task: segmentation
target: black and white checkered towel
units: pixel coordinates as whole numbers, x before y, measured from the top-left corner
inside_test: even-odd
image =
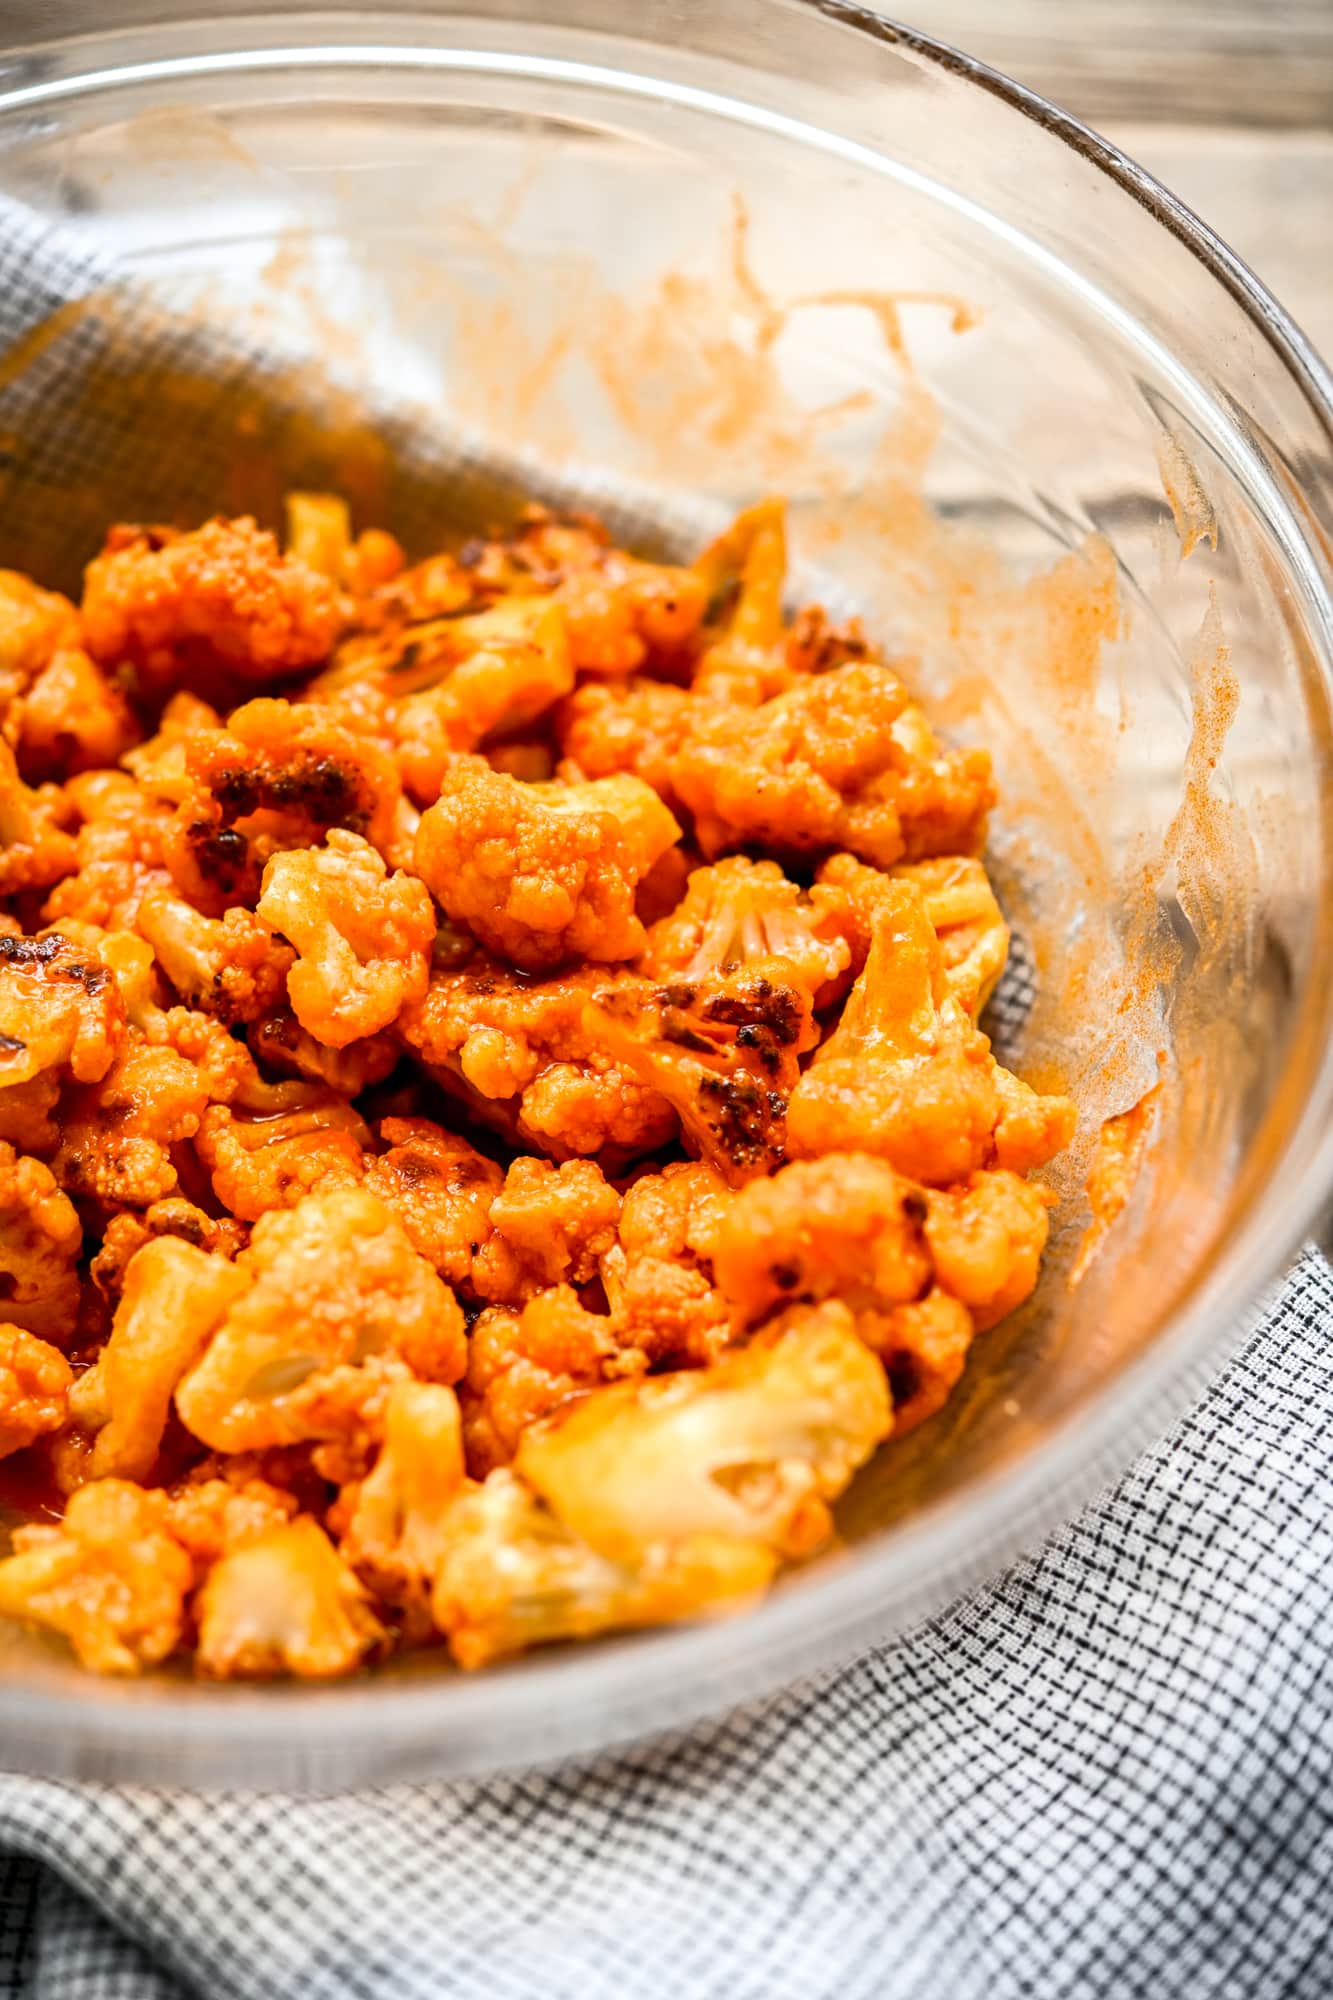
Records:
[[[1309,1251],[1241,1352],[1191,1414],[1102,1501],[1004,1578],[913,1634],[822,1681],[659,1746],[530,1776],[307,1799],[136,1791],[0,1776],[0,1992],[42,2000],[613,2000],[1140,2000],[1327,2000],[1333,1979],[1333,1273]],[[205,358],[218,392],[177,409],[143,364],[179,360],[180,333],[137,311],[123,300],[75,321],[0,386],[0,558],[70,582],[107,518],[106,489],[137,493],[149,518],[198,513],[215,504],[240,405],[266,356],[218,346]],[[94,259],[0,200],[0,350],[106,280]],[[442,469],[477,481],[476,506],[496,504],[525,474],[404,425],[390,436],[389,520],[428,528]],[[280,408],[264,443],[282,447]]]
[[[1192,1411],[1107,1497],[1002,1579],[912,1635],[813,1685],[659,1747],[535,1775],[318,1798],[199,1796],[0,1778],[0,1843],[7,1850],[0,1991],[39,2000],[587,2000],[1084,2000],[1328,2000],[1333,1969],[1333,1272],[1310,1251],[1240,1355]]]

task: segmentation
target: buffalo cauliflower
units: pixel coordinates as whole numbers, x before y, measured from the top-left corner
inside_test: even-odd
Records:
[[[73,1206],[46,1165],[37,1160],[17,1154],[12,1146],[0,1141],[0,1305],[5,1321],[56,1341],[68,1340],[76,1323],[80,1294],[77,1267],[83,1232]]]
[[[634,888],[679,836],[678,825],[648,785],[626,776],[580,785],[527,785],[491,770],[482,759],[457,758],[445,770],[439,800],[423,815],[416,843],[416,870],[451,918],[466,925],[487,947],[526,972],[550,970],[576,956],[603,962],[632,958],[642,949],[645,931],[634,910]]]
[[[181,1640],[186,1596],[194,1580],[191,1558],[170,1534],[167,1496],[115,1478],[91,1482],[72,1495],[60,1524],[21,1527],[14,1534],[14,1553],[0,1563],[0,1614],[62,1633],[69,1640],[82,1664],[96,1672],[131,1675],[166,1658]]]
[[[9,1321],[0,1321],[0,1458],[25,1448],[41,1436],[60,1430],[67,1420],[72,1371],[62,1352],[24,1327]]]
[[[448,1284],[475,1289],[473,1273],[490,1240],[492,1207],[505,1182],[504,1171],[463,1139],[424,1118],[387,1118],[379,1129],[388,1150],[367,1160],[364,1185],[395,1214],[415,1249],[429,1260]]]
[[[885,892],[864,970],[849,995],[839,1024],[816,1054],[791,1095],[787,1124],[788,1150],[804,1158],[834,1151],[865,1151],[885,1156],[903,1174],[931,1185],[948,1186],[987,1166],[1024,1172],[1049,1160],[1072,1136],[1076,1113],[1068,1098],[1039,1096],[1001,1067],[949,986],[933,929],[917,885],[898,881]]]
[[[229,908],[221,919],[203,916],[164,885],[150,887],[140,900],[134,922],[139,933],[152,947],[158,964],[186,1006],[208,1013],[229,1024],[257,1020],[280,1004],[295,954],[275,938],[267,918],[241,907]]]
[[[642,1174],[624,1194],[616,1240],[601,1257],[600,1272],[619,1339],[658,1366],[695,1366],[715,1360],[729,1338],[730,1307],[714,1280],[712,1260],[733,1195],[724,1178],[702,1162],[674,1162],[657,1174]]]
[[[708,1534],[753,1541],[787,1556],[805,1555],[827,1538],[831,1525],[828,1506],[891,1429],[892,1413],[884,1370],[858,1337],[852,1316],[839,1302],[791,1309],[756,1341],[703,1369],[600,1387],[551,1421],[524,1433],[514,1467],[568,1529],[610,1561],[633,1563],[657,1544]]]
[[[70,1412],[82,1430],[95,1434],[88,1476],[143,1480],[151,1471],[159,1449],[177,1384],[193,1366],[231,1307],[249,1288],[249,1276],[237,1265],[169,1234],[148,1240],[130,1260],[110,1335],[94,1367],[81,1375],[70,1398]]]
[[[517,1304],[541,1289],[562,1283],[580,1286],[596,1276],[599,1259],[614,1244],[621,1199],[592,1161],[574,1160],[557,1166],[546,1160],[521,1157],[511,1163],[489,1211],[487,1239],[472,1263],[472,1285],[480,1296],[494,1303]]]
[[[943,752],[916,719],[904,684],[885,666],[856,661],[803,681],[752,711],[718,704],[694,716],[670,767],[673,790],[693,815],[697,840],[707,856],[750,842],[777,854],[817,854],[842,847],[881,867],[939,852],[969,852],[979,845],[994,794],[989,758],[984,751]]]
[[[152,527],[123,526],[113,529],[101,554],[87,568],[82,606],[85,641],[94,658],[109,664],[130,660],[153,686],[173,685],[193,664],[217,662],[248,683],[271,681],[324,658],[335,643],[342,623],[337,594],[330,581],[299,560],[281,554],[274,537],[246,516],[231,521],[218,517],[187,533]]]
[[[275,1526],[227,1554],[211,1568],[197,1598],[199,1669],[221,1680],[291,1673],[306,1678],[328,1678],[352,1672],[385,1635],[371,1609],[367,1593],[316,1521],[304,1516]]]
[[[276,853],[267,864],[256,914],[294,947],[298,958],[287,975],[287,991],[297,1019],[317,1040],[339,1049],[393,1023],[404,1004],[424,996],[437,919],[424,883],[398,871],[388,878],[384,860],[366,840],[344,830],[332,829],[323,848]]]
[[[457,1381],[467,1363],[463,1316],[452,1293],[418,1253],[384,1204],[360,1188],[308,1196],[292,1210],[272,1212],[257,1221],[250,1244],[233,1266],[248,1282],[175,1394],[178,1411],[189,1431],[219,1452],[255,1450],[321,1436],[328,1416],[335,1436],[345,1416],[328,1395],[373,1359],[396,1362],[424,1380]]]
[[[462,1493],[445,1518],[432,1598],[433,1616],[460,1667],[474,1670],[535,1645],[623,1629],[738,1611],[754,1601],[770,1583],[777,1559],[761,1542],[702,1533],[657,1545],[635,1560],[617,1564],[582,1542],[513,1474],[498,1469],[478,1488]]]

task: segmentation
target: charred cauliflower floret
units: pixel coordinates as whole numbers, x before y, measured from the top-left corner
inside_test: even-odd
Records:
[[[100,1248],[90,1262],[89,1275],[95,1288],[114,1305],[122,1297],[128,1265],[141,1248],[160,1237],[172,1237],[201,1251],[217,1252],[228,1259],[245,1246],[249,1236],[245,1226],[229,1216],[213,1217],[179,1195],[157,1200],[142,1211],[125,1211],[109,1219]]]
[[[511,1460],[526,1429],[571,1397],[621,1370],[621,1348],[611,1319],[585,1309],[571,1287],[562,1284],[532,1296],[520,1310],[490,1306],[475,1320],[469,1343],[467,1376],[461,1395],[469,1469],[482,1474]],[[635,1357],[631,1356],[629,1372],[636,1372]]]
[[[458,759],[444,773],[439,801],[423,815],[416,843],[416,870],[451,918],[466,925],[483,944],[525,971],[547,971],[576,956],[606,962],[634,957],[643,947],[644,931],[634,909],[635,887],[679,836],[679,826],[649,787],[626,776],[584,785],[527,785],[492,770],[480,759]]]
[[[740,705],[755,706],[785,690],[795,678],[786,650],[783,605],[787,557],[784,505],[778,500],[764,500],[745,510],[696,560],[694,570],[708,597],[709,613],[702,652],[692,680],[696,691]]]
[[[786,1104],[799,1078],[799,1057],[817,1042],[810,992],[794,982],[784,960],[757,960],[736,972],[693,981],[676,981],[642,994],[610,986],[600,989],[584,1012],[584,1032],[644,1086],[662,1096],[677,1113],[685,1146],[733,1185],[769,1170],[784,1157]]]
[[[807,894],[787,879],[776,863],[735,856],[690,873],[685,896],[674,910],[651,927],[640,968],[654,980],[696,980],[717,972],[731,972],[760,960],[781,960],[821,1007],[835,996],[852,956],[837,892],[818,888]]]
[[[61,1352],[19,1324],[0,1320],[0,1458],[25,1448],[40,1437],[59,1430],[67,1420],[67,1399],[73,1373]]]
[[[250,1279],[235,1263],[166,1234],[148,1242],[131,1258],[110,1335],[95,1365],[80,1377],[70,1398],[70,1412],[81,1429],[95,1434],[88,1476],[144,1480],[150,1473],[158,1454],[176,1386],[195,1363],[232,1305],[248,1290]]]
[[[365,1187],[394,1213],[416,1250],[429,1260],[448,1284],[472,1287],[472,1273],[491,1236],[491,1209],[505,1181],[504,1170],[464,1140],[426,1119],[389,1118],[379,1128],[388,1150],[366,1161]]]
[[[12,1146],[0,1141],[0,1307],[5,1321],[54,1341],[66,1341],[75,1328],[79,1304],[78,1262],[83,1234],[73,1206],[46,1165],[37,1160],[17,1154]]]
[[[257,1450],[324,1435],[332,1382],[376,1359],[398,1362],[421,1379],[450,1382],[459,1378],[467,1362],[462,1312],[452,1294],[413,1246],[385,1205],[360,1188],[307,1197],[295,1209],[271,1213],[257,1221],[251,1243],[232,1267],[252,1282],[232,1305],[204,1353],[176,1390],[177,1410],[189,1430],[205,1444],[219,1451]]]
[[[1039,1096],[995,1062],[989,1044],[949,989],[938,946],[920,891],[914,884],[896,883],[880,905],[866,966],[847,999],[839,1025],[818,1051],[790,1098],[787,1126],[787,1147],[794,1156],[811,1157],[834,1151],[865,1151],[885,1157],[903,1174],[931,1185],[948,1186],[987,1166],[1024,1172],[1051,1159],[1072,1137],[1076,1114],[1068,1098]]]
[[[843,847],[881,867],[939,852],[966,853],[980,844],[994,792],[988,755],[982,751],[941,751],[913,706],[904,685],[889,668],[869,663],[850,663],[808,680],[750,711],[720,704],[695,716],[670,766],[675,792],[694,816],[696,839],[707,856],[750,842],[779,855],[816,854]]]
[[[72,1495],[59,1525],[22,1527],[14,1532],[14,1554],[0,1562],[0,1614],[64,1634],[84,1666],[99,1673],[133,1674],[164,1659],[181,1640],[185,1597],[194,1579],[190,1558],[169,1533],[167,1497],[118,1479],[91,1482]]]
[[[348,1099],[387,1078],[400,1060],[401,1048],[387,1032],[356,1040],[338,1049],[330,1048],[303,1028],[290,1008],[282,1007],[250,1024],[246,1042],[258,1063],[281,1076],[319,1084]]]
[[[105,1076],[124,1037],[127,1015],[117,983],[98,955],[57,932],[34,937],[0,935],[0,1096],[7,1087],[25,1083],[47,1069],[65,1072],[78,1083],[94,1082]]]
[[[806,1555],[828,1537],[829,1505],[891,1429],[892,1415],[884,1371],[857,1335],[852,1315],[833,1300],[820,1306],[792,1308],[765,1336],[707,1368],[596,1389],[562,1417],[524,1434],[514,1467],[571,1531],[611,1561],[634,1563],[653,1547],[706,1533],[751,1541],[788,1556]]]
[[[266,920],[242,907],[229,908],[222,918],[206,918],[164,885],[149,888],[140,901],[135,920],[138,931],[152,947],[158,964],[184,1003],[229,1024],[257,1020],[282,1003],[285,982],[295,954],[276,938]]]
[[[562,1283],[582,1286],[596,1275],[600,1258],[614,1244],[621,1199],[592,1161],[577,1160],[558,1165],[539,1159],[523,1157],[512,1161],[489,1212],[490,1233],[472,1267],[472,1285],[481,1297],[496,1303],[517,1305],[537,1291]]]
[[[265,868],[257,915],[293,945],[298,956],[287,976],[287,991],[298,1022],[320,1041],[337,1048],[390,1026],[406,1002],[418,1000],[426,993],[430,952],[437,924],[430,895],[422,882],[397,870],[390,878],[383,859],[365,839],[336,828],[327,835],[325,848],[275,853]]]
[[[342,624],[337,595],[330,581],[300,561],[281,554],[274,537],[247,517],[229,520],[218,517],[187,533],[133,526],[113,528],[102,553],[87,568],[82,607],[85,641],[93,657],[106,663],[133,662],[153,686],[170,685],[199,661],[220,663],[244,681],[261,682],[278,679],[327,656]]]
[[[51,1169],[67,1193],[140,1209],[177,1192],[180,1170],[172,1149],[198,1134],[210,1097],[210,1080],[197,1063],[168,1046],[154,1046],[139,1031],[133,1031],[102,1080],[66,1092],[59,1143]]]
[[[664,1097],[602,1043],[596,1023],[585,1020],[589,1000],[613,987],[629,1018],[643,1005],[653,1005],[653,988],[634,974],[584,969],[541,980],[527,980],[491,956],[477,952],[457,966],[434,971],[424,1001],[405,1009],[396,1026],[409,1050],[435,1080],[516,1145],[559,1159],[596,1154],[604,1160],[633,1158],[670,1140],[677,1128],[676,1116]]]
[[[465,1474],[459,1405],[452,1388],[439,1384],[405,1381],[394,1384],[386,1404],[384,1441],[372,1470],[358,1486],[339,1545],[341,1554],[378,1594],[395,1603],[422,1607],[414,1623],[429,1629],[429,1617],[423,1602],[443,1550],[445,1518],[464,1484]]]
[[[984,1008],[1007,962],[1010,934],[982,863],[968,856],[943,856],[917,863],[903,864],[885,874],[845,854],[835,856],[821,866],[813,897],[823,896],[828,922],[837,925],[839,908],[843,914],[842,928],[851,946],[853,970],[859,975],[868,954],[877,911],[894,881],[913,885],[920,891],[929,920],[936,933],[943,970],[950,991],[974,1019]]]
[[[46,889],[72,873],[77,863],[77,847],[72,828],[74,812],[60,787],[50,784],[31,789],[20,777],[14,755],[7,742],[0,738],[0,896],[16,895],[28,891]]]
[[[464,1493],[447,1514],[432,1600],[434,1618],[459,1665],[471,1671],[537,1644],[742,1610],[763,1592],[771,1580],[777,1558],[760,1543],[704,1533],[659,1546],[633,1562],[614,1563],[579,1540],[517,1477],[498,1469],[479,1488]]]
[[[197,1599],[199,1670],[221,1680],[292,1674],[304,1678],[329,1678],[352,1672],[385,1637],[363,1587],[316,1522],[306,1515],[272,1529],[221,1559],[211,1569]]]
[[[922,1189],[896,1172],[886,1161],[863,1154],[832,1154],[818,1160],[792,1163],[767,1180],[753,1182],[736,1195],[718,1224],[712,1253],[717,1285],[745,1325],[753,1325],[793,1301],[837,1297],[855,1313],[915,1300],[932,1281],[932,1262],[924,1231],[928,1200]]]
[[[224,730],[200,730],[187,737],[183,758],[191,787],[177,809],[164,844],[165,860],[182,894],[208,915],[221,915],[234,903],[254,904],[260,895],[264,864],[275,850],[308,845],[336,827],[364,836],[379,852],[388,853],[394,843],[401,794],[397,774],[389,755],[375,743],[340,727],[325,708],[262,697],[234,710]]]
[[[733,1194],[723,1178],[703,1163],[676,1162],[636,1180],[624,1196],[616,1242],[602,1255],[600,1271],[619,1339],[641,1352],[655,1366],[699,1365],[715,1360],[728,1341],[730,1308],[714,1281],[712,1259]]]

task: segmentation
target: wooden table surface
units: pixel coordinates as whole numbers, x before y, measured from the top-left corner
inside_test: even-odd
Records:
[[[886,9],[996,65],[1071,110],[1120,145],[1207,221],[1261,277],[1331,363],[1333,350],[1333,0],[1130,0],[907,0]]]

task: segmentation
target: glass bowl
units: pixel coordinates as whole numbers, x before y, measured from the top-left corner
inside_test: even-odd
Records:
[[[1082,1111],[1047,1269],[1031,1307],[981,1339],[949,1409],[862,1474],[840,1511],[838,1544],[745,1618],[542,1653],[471,1679],[431,1657],[342,1686],[212,1687],[166,1673],[116,1685],[81,1676],[55,1646],[13,1629],[0,1643],[0,1753],[10,1765],[89,1778],[324,1785],[468,1772],[595,1748],[765,1692],[910,1626],[1073,1510],[1125,1466],[1229,1354],[1256,1300],[1309,1228],[1330,1183],[1330,727],[1333,384],[1294,326],[1228,250],[1148,176],[1076,122],[971,59],[844,0],[559,0],[528,12],[513,0],[399,12],[192,17],[168,6],[141,26],[127,25],[14,52],[0,70],[0,196],[60,246],[46,316],[0,360],[0,560],[70,584],[111,517],[170,518],[248,507],[272,519],[283,486],[334,484],[417,546],[506,510],[520,491],[588,498],[643,543],[687,544],[761,490],[787,493],[804,580],[904,654],[947,730],[994,748],[1003,795],[989,861],[1017,935],[1017,963],[992,1022],[1003,1050],[1032,1080],[1069,1087]],[[1128,1204],[1075,1284],[1098,1128],[1160,1082],[1148,1149]]]

